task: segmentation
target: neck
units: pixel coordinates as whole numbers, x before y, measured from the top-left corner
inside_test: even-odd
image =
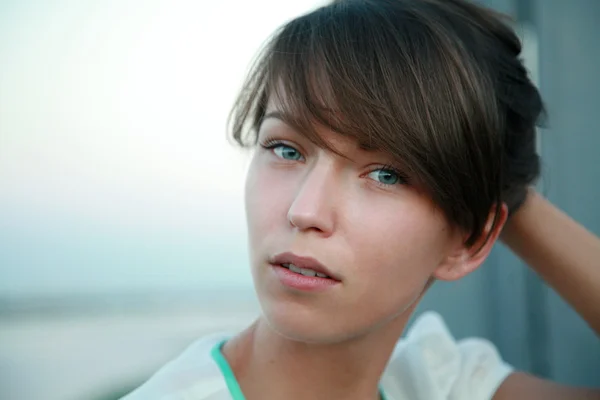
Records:
[[[260,399],[330,399],[334,398],[355,399],[379,399],[379,382],[396,343],[402,333],[412,310],[407,311],[382,327],[360,337],[334,344],[310,344],[291,340],[275,332],[263,318],[226,344],[223,351],[233,370],[247,400]]]

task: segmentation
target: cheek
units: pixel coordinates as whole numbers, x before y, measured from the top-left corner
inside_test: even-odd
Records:
[[[429,202],[415,195],[408,196],[371,203],[370,207],[362,207],[353,214],[357,217],[348,231],[350,244],[354,249],[355,263],[358,267],[368,265],[367,269],[360,272],[366,282],[370,282],[370,286],[379,286],[398,295],[403,293],[410,297],[424,285],[436,268],[444,258],[446,243],[445,223],[442,217],[436,213]]]
[[[380,192],[376,195],[353,202],[352,207],[348,208],[343,230],[344,244],[348,257],[344,261],[348,269],[347,296],[343,304],[344,310],[353,310],[347,313],[341,310],[339,314],[347,318],[343,329],[356,332],[367,330],[394,320],[415,304],[436,268],[443,259],[445,238],[443,218],[438,217],[428,202],[417,197],[400,195],[385,197]]]

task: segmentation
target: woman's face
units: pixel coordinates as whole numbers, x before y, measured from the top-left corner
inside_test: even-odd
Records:
[[[315,145],[278,118],[277,106],[271,103],[259,133],[259,144],[250,167],[246,184],[246,207],[253,278],[264,315],[271,326],[286,337],[309,342],[335,342],[363,335],[393,320],[404,311],[419,297],[428,281],[436,272],[449,267],[449,260],[456,259],[463,237],[459,237],[429,198],[405,181],[401,172],[390,167],[391,160],[384,154],[360,149],[355,142],[324,129],[319,132],[343,157]],[[322,278],[309,271],[298,273],[296,267],[307,267],[337,279]]]

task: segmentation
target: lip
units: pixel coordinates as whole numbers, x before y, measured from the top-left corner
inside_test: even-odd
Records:
[[[271,258],[270,263],[274,266],[280,267],[282,263],[283,264],[292,264],[300,268],[310,269],[328,276],[330,280],[341,282],[340,277],[329,270],[322,264],[317,260],[311,257],[304,257],[296,255],[290,252],[287,252],[278,254]]]
[[[322,292],[327,290],[340,284],[340,281],[328,278],[307,276],[296,273],[280,265],[273,265],[271,268],[275,275],[283,286],[296,291],[307,292]]]
[[[269,262],[275,275],[283,286],[297,291],[308,292],[320,292],[325,291],[341,283],[341,279],[336,275],[332,273],[318,261],[312,258],[298,256],[291,253],[282,253],[272,258]],[[281,264],[293,264],[297,267],[302,268],[307,268],[329,276],[326,278],[315,276],[308,276],[294,272],[289,269],[282,266]]]

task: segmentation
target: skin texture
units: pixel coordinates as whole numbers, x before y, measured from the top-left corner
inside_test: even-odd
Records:
[[[390,159],[383,153],[362,150],[354,142],[324,128],[318,133],[338,151],[339,155],[316,146],[275,116],[279,106],[271,101],[259,133],[259,143],[248,173],[246,189],[246,204],[252,272],[263,315],[253,326],[225,345],[223,352],[230,363],[247,398],[376,399],[379,380],[392,350],[417,302],[432,279],[449,280],[459,279],[477,268],[488,255],[506,219],[506,207],[502,207],[498,223],[492,231],[492,212],[482,239],[470,247],[463,245],[469,233],[452,228],[444,216],[418,186],[389,169]],[[340,283],[323,292],[311,293],[301,292],[282,286],[268,260],[282,251],[316,259],[340,279]]]

